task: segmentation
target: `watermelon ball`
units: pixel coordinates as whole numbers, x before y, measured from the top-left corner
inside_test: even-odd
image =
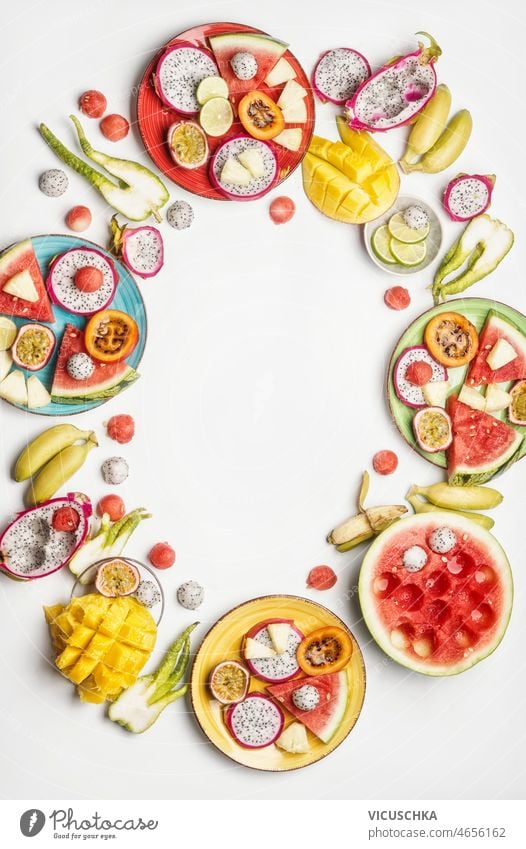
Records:
[[[117,414],[119,415],[112,416],[106,425],[108,436],[119,443],[124,444],[128,443],[133,439],[135,432],[135,423],[133,417],[127,414]]]
[[[128,135],[130,127],[128,120],[124,116],[117,114],[110,114],[103,118],[100,124],[100,129],[103,135],[110,141],[115,142],[124,138]]]
[[[397,310],[402,310],[407,308],[411,301],[410,294],[406,288],[399,286],[395,286],[386,290],[384,294],[384,302],[390,309]]]
[[[79,107],[82,113],[88,117],[93,118],[101,118],[105,111],[107,106],[107,100],[103,93],[97,90],[88,90],[81,95],[79,99]]]
[[[77,510],[69,506],[58,508],[54,513],[52,519],[52,526],[55,531],[62,532],[74,532],[79,527],[80,521],[80,516]]]
[[[80,205],[74,207],[66,214],[65,221],[66,224],[69,229],[75,232],[83,232],[91,225],[92,219],[91,211],[87,207]]]
[[[310,570],[307,579],[307,587],[319,590],[326,590],[331,588],[337,583],[337,577],[332,568],[326,565],[319,565]]]
[[[416,584],[401,584],[394,593],[393,596],[399,608],[403,610],[417,610],[423,605],[423,593]]]
[[[120,496],[113,494],[108,494],[100,499],[97,505],[97,514],[102,517],[104,513],[107,514],[112,522],[118,521],[120,519],[125,515],[126,511],[125,505],[123,500]]]
[[[428,362],[422,361],[417,361],[410,363],[405,372],[405,376],[408,381],[414,385],[419,386],[424,386],[430,381],[433,375],[433,371],[432,367]]]
[[[295,202],[289,197],[285,196],[279,196],[272,201],[269,208],[269,214],[272,221],[276,224],[281,224],[286,223],[292,219],[296,210]]]
[[[92,266],[84,266],[76,271],[74,278],[75,285],[82,293],[93,293],[99,290],[103,282],[103,274],[101,270]]]
[[[148,557],[153,566],[158,569],[164,569],[169,568],[174,565],[176,558],[176,554],[173,548],[166,542],[161,542],[155,544],[149,552]]]
[[[393,473],[396,469],[398,465],[398,457],[393,451],[387,450],[381,450],[374,455],[372,462],[374,471],[382,475],[388,475]]]

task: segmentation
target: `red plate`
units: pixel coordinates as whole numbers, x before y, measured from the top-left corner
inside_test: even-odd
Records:
[[[169,153],[166,141],[167,129],[178,117],[189,119],[163,104],[155,92],[152,81],[152,75],[160,56],[168,46],[181,39],[200,47],[208,47],[207,37],[218,33],[251,32],[266,34],[256,28],[240,24],[216,22],[191,28],[173,38],[159,50],[147,67],[139,87],[137,103],[138,126],[147,152],[160,171],[183,189],[198,195],[219,200],[228,200],[210,184],[208,174],[209,162],[197,169],[189,170],[175,165]],[[303,125],[291,124],[286,127],[302,126],[303,136],[301,148],[295,153],[277,145],[272,146],[277,154],[279,173],[278,186],[295,170],[302,160],[309,145],[314,130],[315,108],[309,80],[295,56],[288,49],[283,55],[290,63],[296,72],[296,81],[309,91],[305,99],[307,108],[307,122]],[[229,138],[245,131],[237,120],[226,135],[217,139],[208,137],[210,153]],[[283,85],[271,88],[261,85],[261,89],[277,100]]]

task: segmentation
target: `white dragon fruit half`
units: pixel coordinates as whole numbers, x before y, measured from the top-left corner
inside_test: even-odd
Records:
[[[384,66],[362,83],[353,96],[346,104],[349,127],[358,130],[366,130],[372,132],[385,131],[409,122],[420,112],[435,93],[437,80],[434,64],[441,51],[434,39],[428,33],[418,33],[427,37],[431,44],[427,48],[419,42],[418,50]]]
[[[435,360],[425,346],[413,346],[402,351],[393,368],[393,383],[397,397],[406,405],[413,408],[423,407],[427,406],[421,386],[417,386],[406,378],[407,369],[414,362],[427,362],[431,367],[433,372],[429,382],[438,381],[446,381],[448,377],[447,369]]]
[[[70,493],[66,496],[52,499],[28,510],[20,512],[2,533],[0,537],[0,569],[10,576],[20,580],[30,580],[44,577],[64,567],[86,538],[89,530],[89,519],[92,513],[92,505],[87,497],[79,493]],[[73,531],[58,531],[53,528],[53,517],[57,510],[66,507],[73,508],[79,515],[79,526]]]
[[[351,48],[334,48],[323,53],[315,67],[312,77],[312,87],[321,102],[329,101],[339,105],[345,104],[353,95],[361,84],[370,77],[371,73],[370,65],[363,55]]]
[[[490,207],[493,188],[496,180],[495,175],[475,175],[460,174],[447,185],[444,193],[443,202],[444,207],[450,218],[454,221],[463,222],[482,214]]]
[[[56,304],[69,312],[81,315],[90,315],[107,308],[115,296],[118,280],[118,275],[114,263],[99,250],[89,247],[70,249],[56,257],[51,264],[46,281],[46,286],[52,301]],[[75,277],[78,271],[83,268],[94,268],[102,273],[102,281],[99,287],[94,291],[81,290],[76,284]]]
[[[165,104],[183,114],[189,115],[198,113],[200,108],[196,95],[196,91],[199,84],[204,78],[220,75],[217,66],[210,53],[203,49],[184,41],[179,41],[168,47],[158,61],[154,76],[155,89],[158,95]]]
[[[254,200],[269,192],[278,179],[278,165],[276,156],[270,144],[244,135],[240,135],[226,141],[216,149],[210,163],[210,178],[213,185],[228,198],[236,200]],[[251,148],[259,150],[261,154],[263,176],[257,177],[253,176],[247,184],[239,185],[222,181],[221,173],[228,158],[236,158],[241,153]]]
[[[284,714],[280,707],[269,698],[261,693],[252,692],[243,701],[229,707],[224,715],[227,726],[235,740],[242,746],[246,748],[261,748],[271,745],[280,735],[284,725]]]

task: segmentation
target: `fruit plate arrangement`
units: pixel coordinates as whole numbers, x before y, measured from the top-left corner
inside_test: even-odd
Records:
[[[438,217],[429,205],[416,197],[406,196],[399,196],[391,209],[375,220],[365,224],[363,233],[366,250],[374,263],[387,272],[398,275],[410,275],[427,268],[436,257],[442,243],[442,228]],[[410,228],[405,224],[404,216],[409,213]],[[411,220],[412,212],[414,221]]]
[[[191,693],[193,709],[201,729],[216,748],[241,765],[267,771],[284,771],[296,769],[315,763],[338,747],[352,730],[360,714],[365,694],[365,668],[360,648],[346,625],[333,613],[321,605],[300,597],[276,595],[253,599],[233,609],[218,620],[205,637],[196,655],[191,676]],[[297,665],[304,635],[314,637],[321,629],[342,638],[347,647],[345,656],[334,672],[305,678],[308,669],[303,660],[301,670]],[[260,648],[262,640],[268,650],[271,644],[266,626],[273,623],[277,630],[288,629],[288,654],[277,656],[280,677],[271,669],[276,657],[248,660],[255,646]],[[252,718],[252,709],[262,709],[265,733],[275,719],[277,727],[269,738],[272,742],[249,739],[242,745],[234,736],[243,733],[243,717],[236,714],[246,708],[248,719]],[[211,684],[216,677],[220,680],[224,666],[231,666],[245,684],[241,699],[220,702]],[[319,688],[322,696],[321,705],[291,703],[297,694],[308,700],[313,694],[320,700]],[[285,736],[291,737],[294,730],[300,732],[300,745],[281,742]],[[287,668],[282,667],[282,657],[286,658]]]
[[[526,413],[524,409],[526,386],[526,317],[507,305],[486,299],[467,298],[449,301],[422,314],[407,328],[394,349],[387,372],[387,397],[392,416],[398,429],[408,444],[433,465],[448,469],[450,484],[481,484],[526,454]],[[429,425],[436,427],[435,442],[418,428],[421,421],[429,436]],[[437,438],[443,438],[444,450],[438,450]]]
[[[39,235],[7,248],[0,256],[0,397],[21,409],[47,416],[67,416],[96,408],[138,379],[137,370],[145,348],[147,333],[147,321],[144,303],[135,281],[125,266],[103,248],[85,239],[66,235]],[[96,326],[98,319],[111,319],[108,326],[116,329],[113,351],[106,358],[87,344],[88,326],[92,328],[91,343],[100,341]],[[120,327],[130,332],[119,355],[117,341]],[[88,272],[79,289],[77,284],[79,269]],[[98,275],[93,283],[89,276]]]
[[[299,62],[283,43],[253,27],[235,23],[216,22],[191,28],[177,35],[161,48],[149,64],[140,83],[137,102],[138,125],[146,149],[156,166],[168,177],[182,188],[201,196],[218,200],[233,199],[252,199],[259,197],[285,180],[301,162],[311,140],[315,118],[315,107],[309,80]],[[215,100],[222,101],[220,112],[230,111],[232,123],[219,135],[204,134],[202,163],[197,167],[184,167],[174,161],[168,142],[168,131],[176,122],[189,121],[198,127],[192,131],[197,135],[201,122],[207,125],[197,113],[199,106],[192,91],[189,97],[195,102],[182,104],[183,110],[173,108],[173,89],[167,98],[161,99],[156,82],[160,58],[178,43],[199,51],[203,62],[202,78],[222,76],[229,86],[222,89],[220,79]],[[239,156],[240,138],[251,141],[253,146],[262,145],[266,159],[272,159],[273,174],[261,176],[262,187],[255,186],[228,195],[219,190],[215,154]],[[255,89],[273,101],[277,101],[287,86],[293,97],[300,97],[284,105],[283,110],[278,110],[280,123],[282,111],[286,121],[278,137],[259,142],[250,139],[239,120],[239,106],[243,95]],[[233,56],[256,57],[259,67],[255,76],[247,81],[239,80],[233,72],[230,60]],[[230,150],[224,144],[235,139],[237,148]],[[209,40],[218,36],[224,37],[214,43]],[[225,116],[211,115],[213,121]],[[175,62],[173,67],[178,74],[178,68]]]

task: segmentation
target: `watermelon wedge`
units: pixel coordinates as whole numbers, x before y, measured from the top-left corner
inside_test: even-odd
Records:
[[[347,706],[349,694],[349,683],[346,671],[336,672],[298,679],[280,684],[271,685],[266,688],[270,695],[284,707],[291,714],[302,723],[324,743],[329,742],[343,720]],[[308,711],[302,711],[295,706],[292,697],[294,691],[305,685],[312,685],[320,692],[320,700],[317,707]]]
[[[258,87],[259,83],[263,81],[287,49],[288,45],[269,36],[258,33],[235,32],[210,36],[208,40],[221,74],[228,86],[231,99],[235,102],[243,94]],[[238,79],[233,72],[230,62],[233,56],[241,52],[251,53],[256,59],[258,66],[258,70],[255,77],[248,81]]]
[[[86,352],[82,330],[68,323],[65,328],[56,365],[51,392],[52,401],[57,403],[74,404],[100,400],[112,397],[139,377],[136,371],[125,362],[109,363],[103,363],[95,361],[95,370],[90,378],[81,381],[71,378],[67,370],[67,362],[73,354]]]
[[[55,320],[50,301],[47,294],[44,282],[31,240],[27,239],[6,250],[0,257],[0,313],[12,317],[20,317],[25,319],[51,323]],[[29,274],[37,297],[36,300],[29,301],[6,292],[3,287],[9,283],[15,276],[24,273]]]
[[[523,441],[523,436],[518,431],[491,415],[474,409],[461,402],[453,394],[448,401],[448,411],[452,421],[453,441],[447,452],[449,483],[457,485],[467,485],[484,483],[505,466],[515,459]]]
[[[469,386],[479,386],[484,384],[508,382],[526,378],[526,338],[517,326],[491,309],[488,314],[483,328],[480,334],[478,352],[471,364],[467,375],[466,382]],[[500,338],[507,341],[517,353],[517,357],[505,365],[495,370],[491,369],[486,360],[488,355]]]

